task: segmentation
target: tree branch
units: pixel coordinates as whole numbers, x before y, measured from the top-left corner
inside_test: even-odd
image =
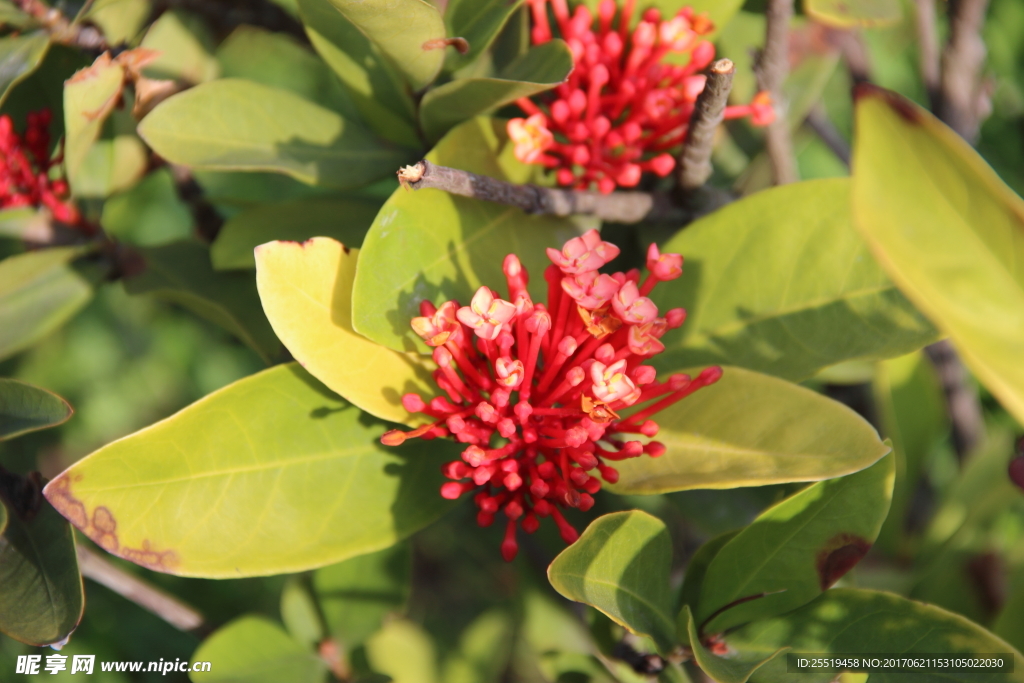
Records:
[[[560,216],[581,215],[592,215],[605,221],[630,224],[648,220],[685,223],[693,217],[692,213],[683,210],[673,204],[668,195],[639,192],[613,192],[605,195],[598,192],[550,188],[529,184],[519,185],[457,169],[441,166],[423,160],[398,171],[398,177],[403,186],[417,190],[427,188],[439,189],[453,194],[517,207],[528,213]]]
[[[759,88],[770,92],[775,106],[776,117],[766,130],[766,148],[772,168],[774,183],[778,185],[794,182],[799,179],[786,115],[787,105],[783,97],[782,87],[789,70],[789,25],[793,15],[793,0],[770,0],[766,11],[767,25],[765,44],[757,62],[756,73]]]
[[[18,7],[41,23],[54,42],[90,51],[100,52],[109,49],[109,45],[99,29],[70,20],[57,8],[50,8],[39,0],[15,0]]]
[[[939,99],[936,115],[972,144],[977,139],[981,121],[987,114],[988,98],[980,77],[986,54],[986,49],[981,33],[989,0],[950,0],[950,37],[942,55]]]
[[[811,109],[806,118],[806,123],[830,149],[837,158],[849,168],[851,159],[851,151],[849,143],[835,127],[821,106],[817,105]]]
[[[940,100],[940,62],[935,4],[935,0],[915,0],[916,8],[916,29],[918,40],[920,73],[928,95],[931,108],[936,111]]]
[[[716,130],[723,119],[724,112],[732,86],[735,69],[733,62],[727,59],[721,59],[711,65],[704,88],[697,100],[689,122],[685,143],[679,158],[678,183],[683,190],[693,190],[702,186],[712,174],[711,158]]]
[[[100,584],[149,611],[181,631],[190,631],[200,628],[205,623],[201,613],[173,596],[114,565],[103,557],[82,545],[77,545],[77,551],[80,570],[84,576]]]

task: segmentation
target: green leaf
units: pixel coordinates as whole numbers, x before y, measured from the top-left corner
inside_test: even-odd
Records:
[[[548,577],[555,590],[568,599],[589,604],[634,633],[652,638],[662,652],[669,652],[675,645],[675,625],[669,614],[672,601],[669,580],[672,546],[668,531],[660,520],[642,511],[635,510],[604,515],[593,521],[576,542],[561,552],[548,568]]]
[[[37,23],[34,17],[22,10],[9,0],[0,0],[0,26],[10,27],[18,29],[23,29],[31,26]]]
[[[85,162],[90,150],[99,138],[107,119],[121,100],[125,76],[124,68],[118,63],[111,61],[108,54],[98,58],[93,65],[77,72],[64,86],[63,107],[65,123],[65,165],[72,188],[80,178],[79,172]]]
[[[357,200],[325,198],[311,198],[258,206],[235,215],[225,223],[210,250],[213,267],[219,270],[255,268],[254,248],[262,244],[276,240],[302,242],[316,236],[333,238],[350,247],[359,247],[379,208],[377,204]]]
[[[865,87],[860,89],[856,109],[857,137],[854,150],[853,202],[855,223],[881,264],[902,290],[944,332],[949,334],[967,365],[1020,423],[1024,423],[1024,312],[1024,203],[964,140],[924,110],[891,92]]]
[[[14,37],[10,36],[0,39],[0,106],[4,103],[13,87],[32,74],[42,62],[50,45],[48,34],[44,31],[38,31],[28,34]]]
[[[0,262],[0,359],[6,358],[32,345],[61,326],[89,302],[93,294],[91,280],[74,269],[71,262],[82,253],[81,249],[72,247],[46,249],[13,256]]]
[[[266,313],[277,334],[293,356],[314,376],[354,405],[380,418],[396,422],[417,422],[420,418],[405,411],[400,397],[409,392],[432,395],[437,389],[429,370],[429,356],[395,352],[354,333],[351,323],[352,282],[356,276],[359,253],[330,238],[315,238],[303,243],[274,242],[263,245],[256,251],[258,289]]]
[[[437,441],[390,449],[378,443],[386,428],[335,396],[295,364],[280,365],[227,386],[155,425],[108,445],[73,465],[47,486],[44,493],[65,516],[108,551],[152,569],[185,576],[223,578],[298,572],[385,548],[436,519],[451,505],[439,496],[441,463],[457,458],[458,445]]]
[[[139,125],[139,134],[159,154],[173,163],[213,170],[260,170],[284,173],[304,182],[339,187],[351,187],[366,184],[395,171],[407,158],[407,154],[385,145],[364,130],[335,113],[287,91],[244,80],[224,79],[201,85],[171,97],[156,107]]]
[[[0,503],[0,535],[2,535],[5,530],[7,526],[8,520],[8,516],[6,507],[1,500]]]
[[[395,683],[438,683],[437,658],[434,645],[429,635],[419,626],[411,621],[399,619],[389,622],[366,643],[367,657],[375,672],[390,676]]]
[[[742,653],[767,653],[788,645],[793,653],[825,653],[861,655],[885,654],[933,655],[984,653],[1011,653],[1019,663],[1022,656],[1008,644],[967,619],[938,608],[880,591],[836,588],[826,592],[804,607],[773,619],[754,622],[727,636],[726,644]],[[870,673],[870,683],[904,683],[909,680],[988,681],[995,683],[1024,681],[1024,673],[1017,667],[1016,673],[953,673],[912,675],[904,671],[881,671]],[[802,673],[797,676],[787,672],[786,658],[779,658],[770,662],[754,676],[759,683],[780,683],[798,679],[807,683],[827,683],[835,679],[836,673]]]
[[[884,26],[898,23],[902,17],[902,10],[899,0],[858,0],[851,2],[844,0],[804,0],[804,11],[816,21],[831,27],[843,29]]]
[[[677,635],[682,639],[685,634],[688,640],[687,622],[684,617],[697,609],[701,589],[707,575],[708,567],[721,549],[738,534],[739,530],[722,533],[705,542],[688,560],[679,598],[679,614],[677,622]],[[683,607],[689,607],[690,612],[681,611]]]
[[[783,613],[807,603],[832,585],[862,559],[874,542],[889,510],[894,476],[894,458],[892,454],[858,473],[813,484],[767,510],[722,547],[708,566],[695,612],[702,633],[718,633],[747,622]]]
[[[667,452],[659,458],[634,458],[615,464],[621,479],[610,489],[618,493],[649,494],[692,489],[719,489],[803,481],[817,481],[846,475],[867,468],[891,450],[881,441],[873,427],[851,409],[810,390],[773,377],[738,368],[726,367],[720,381],[658,414],[655,419],[661,428],[656,438],[667,446]]]
[[[324,637],[324,629],[317,606],[312,596],[302,580],[298,577],[293,576],[288,580],[282,592],[280,608],[281,616],[286,628],[293,639],[305,646],[307,650],[315,650],[320,642]]]
[[[168,168],[161,168],[148,173],[136,184],[127,191],[108,198],[103,204],[101,223],[105,231],[119,240],[142,246],[153,246],[187,239],[192,235],[193,218],[188,208],[177,194],[171,173]]]
[[[494,608],[478,616],[460,635],[456,649],[445,661],[441,669],[441,680],[445,683],[496,683],[501,680],[508,665],[514,641],[514,626],[509,614],[498,608]]]
[[[1024,586],[1018,586],[1017,590],[1009,596],[993,626],[993,632],[1015,647],[1019,652],[1024,646]]]
[[[382,551],[360,556],[317,570],[313,577],[314,590],[330,634],[348,651],[358,646],[379,629],[384,618],[390,613],[402,612],[409,596],[411,576],[411,547],[407,544],[398,544]]]
[[[220,65],[212,53],[213,39],[204,23],[195,16],[176,10],[171,10],[163,13],[150,27],[141,43],[141,47],[156,50],[161,54],[144,69],[144,74],[152,78],[177,80],[197,84],[216,79],[220,70]]]
[[[46,390],[12,379],[0,378],[0,440],[9,439],[30,432],[62,424],[72,416],[73,410],[69,403],[62,398]]]
[[[729,205],[691,224],[662,247],[662,251],[680,253],[686,258],[683,277],[655,288],[652,297],[661,310],[683,305],[690,316],[680,330],[665,334],[666,351],[652,361],[661,370],[709,364],[735,365],[794,380],[806,379],[821,369],[846,360],[890,358],[913,351],[936,339],[936,332],[885,276],[853,229],[850,218],[850,182],[846,178],[802,182],[760,192]]]
[[[163,300],[183,306],[197,315],[229,331],[249,346],[268,364],[278,358],[282,347],[262,310],[254,280],[243,273],[228,273],[214,271],[210,263],[209,252],[201,243],[183,241],[166,245],[139,249],[147,266],[141,274],[124,281],[126,290],[132,295],[149,294]]]
[[[409,327],[410,320],[419,314],[419,303],[427,298],[438,305],[447,300],[469,301],[479,286],[501,287],[505,282],[501,263],[506,254],[515,252],[531,274],[530,291],[536,302],[546,300],[546,284],[541,274],[549,262],[543,248],[559,246],[579,233],[581,227],[593,224],[548,216],[529,216],[514,207],[462,197],[432,189],[407,191],[399,187],[381,209],[364,241],[353,292],[353,327],[357,332],[395,351],[429,350]],[[449,133],[426,157],[430,161],[513,182],[530,182],[537,169],[515,160],[502,120],[479,118],[466,122]]]
[[[190,672],[189,677],[195,683],[323,683],[327,670],[327,664],[308,649],[294,640],[276,623],[264,617],[252,615],[237,619],[213,633],[193,654],[192,662],[211,662],[209,672]]]
[[[444,42],[446,35],[444,23],[437,8],[423,0],[330,0],[331,4],[362,33],[367,37],[405,78],[413,90],[419,90],[430,84],[438,74],[444,61],[446,50]]]
[[[746,656],[719,657],[711,653],[701,641],[700,636],[689,606],[685,605],[680,616],[681,621],[686,624],[687,633],[695,660],[700,669],[714,680],[720,683],[746,683],[754,672],[786,650],[785,646],[780,648],[766,657],[760,656],[751,657],[745,653],[741,653]]]
[[[299,5],[306,32],[313,46],[328,65],[334,70],[346,87],[349,95],[367,125],[379,135],[396,143],[415,149],[422,145],[415,129],[415,107],[410,93],[401,76],[396,73],[366,36],[334,7],[329,0],[299,0]]]
[[[35,514],[24,518],[15,512],[10,500],[4,499],[0,507],[9,506],[7,525],[0,539],[0,632],[24,643],[39,646],[60,642],[73,632],[82,618],[84,606],[84,595],[71,526],[48,504],[43,502]]]
[[[0,236],[13,238],[36,243],[43,242],[48,239],[52,239],[52,228],[50,219],[47,211],[29,206],[0,210]]]
[[[533,48],[522,57],[514,62],[496,78],[460,78],[430,90],[421,101],[420,118],[423,129],[429,139],[437,140],[459,123],[478,115],[485,114],[501,106],[552,88],[565,81],[573,67],[573,59],[568,47],[562,40],[556,40]]]
[[[108,43],[112,45],[127,44],[133,44],[152,12],[149,0],[97,0],[87,11],[85,18],[99,27]]]
[[[349,120],[358,121],[359,114],[339,79],[325,63],[291,36],[252,26],[243,25],[237,28],[218,48],[216,56],[221,66],[221,76],[225,78],[241,78],[289,91],[305,99],[337,112]]]
[[[927,458],[938,443],[945,438],[948,430],[948,422],[945,399],[933,366],[923,353],[917,353],[876,364],[874,380],[875,403],[885,434],[891,438],[896,458],[893,498],[890,510],[877,541],[880,548],[893,555],[901,553],[907,540],[907,515],[912,497],[916,492]]]
[[[470,63],[480,57],[490,47],[511,17],[523,4],[522,0],[450,0],[444,13],[444,20],[448,28],[448,35],[465,38],[469,45],[469,51],[464,55],[455,50],[448,50],[446,65],[449,71],[454,71]]]

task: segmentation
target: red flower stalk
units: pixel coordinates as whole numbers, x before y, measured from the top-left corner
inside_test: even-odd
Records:
[[[51,159],[49,125],[53,116],[47,108],[27,115],[27,127],[22,138],[16,133],[10,115],[0,116],[0,209],[29,206],[33,207],[46,206],[57,220],[70,225],[81,224],[81,215],[69,199],[69,188],[65,179],[50,177],[50,170],[61,163],[61,157]]]
[[[658,458],[666,447],[657,441],[630,440],[632,434],[652,438],[659,430],[651,416],[720,378],[721,368],[707,368],[696,379],[679,373],[657,382],[655,370],[642,362],[665,349],[659,337],[684,323],[685,310],[676,308],[659,317],[656,305],[647,296],[658,283],[681,276],[682,257],[677,254],[660,254],[656,245],[649,247],[645,280],[637,270],[607,275],[597,271],[620,252],[593,230],[547,253],[553,264],[545,270],[549,305],[534,303],[527,292],[528,274],[514,254],[506,256],[503,267],[508,287],[508,301],[487,287],[479,288],[468,307],[449,300],[438,308],[426,301],[421,303],[421,316],[412,321],[412,329],[431,346],[438,367],[433,376],[444,393],[427,401],[417,394],[405,394],[403,404],[409,412],[427,415],[431,422],[413,431],[389,430],[381,442],[395,446],[412,437],[451,437],[467,445],[460,459],[446,464],[442,471],[451,481],[441,487],[441,496],[452,500],[474,491],[478,525],[489,526],[501,510],[507,519],[501,554],[510,562],[517,553],[516,527],[532,534],[539,526],[539,518],[551,516],[567,544],[579,537],[559,508],[591,509],[602,480],[615,483],[619,473],[607,463],[647,455]],[[648,403],[623,419],[618,411]]]
[[[637,0],[625,0],[620,12],[614,0],[600,1],[596,30],[590,10],[581,3],[571,15],[566,0],[549,0],[560,34],[572,50],[575,66],[567,81],[540,98],[542,105],[524,97],[516,103],[530,117],[512,119],[507,126],[518,159],[556,169],[557,183],[586,190],[593,182],[601,192],[611,192],[616,186],[635,187],[646,170],[665,177],[675,166],[674,154],[685,140],[688,124],[697,98],[707,78],[700,74],[716,57],[712,43],[701,38],[714,28],[705,14],[695,15],[691,7],[683,7],[673,18],[663,20],[658,9],[648,9],[631,32],[629,27]],[[768,125],[775,117],[769,93],[761,92],[750,105],[726,107],[725,119],[751,116],[755,125]],[[547,12],[548,0],[529,0],[533,18],[532,41],[536,46],[554,39]],[[666,64],[661,61],[671,53],[690,54],[687,65]]]

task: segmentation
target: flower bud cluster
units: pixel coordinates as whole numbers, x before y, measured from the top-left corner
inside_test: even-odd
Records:
[[[81,217],[77,209],[69,199],[69,186],[63,178],[51,178],[51,170],[60,164],[60,158],[51,159],[49,151],[51,139],[49,131],[52,115],[48,109],[28,113],[26,129],[21,137],[15,132],[12,120],[8,115],[0,116],[0,209],[46,206],[56,220],[73,226],[81,223]]]
[[[500,511],[507,517],[501,552],[507,561],[517,555],[517,527],[531,534],[545,517],[551,517],[568,544],[579,536],[560,511],[565,508],[590,509],[603,481],[615,483],[619,473],[610,463],[644,455],[659,457],[666,447],[654,439],[659,429],[651,416],[721,377],[720,367],[705,369],[696,379],[680,373],[658,382],[654,368],[642,363],[665,348],[659,338],[685,321],[684,309],[671,309],[662,316],[648,295],[657,284],[681,276],[682,256],[660,253],[655,244],[648,250],[646,279],[636,270],[605,275],[598,270],[617,256],[620,250],[592,230],[547,253],[553,264],[546,269],[547,305],[533,302],[527,290],[528,273],[514,254],[506,257],[503,266],[508,288],[508,300],[487,287],[480,287],[467,307],[451,300],[438,307],[425,301],[411,328],[433,349],[434,377],[443,393],[428,400],[412,392],[402,398],[406,410],[427,416],[430,422],[410,432],[392,430],[382,437],[383,444],[397,445],[411,437],[432,438],[449,437],[467,445],[460,459],[446,464],[443,471],[450,481],[441,487],[441,496],[452,500],[472,492],[481,526],[491,525]],[[627,408],[632,411],[627,418],[618,413]]]
[[[665,176],[676,166],[673,152],[683,144],[697,97],[703,89],[707,77],[700,74],[715,58],[715,47],[702,37],[714,28],[706,15],[696,15],[691,7],[683,7],[676,15],[664,20],[657,9],[648,9],[634,28],[629,29],[637,0],[623,0],[621,11],[614,0],[600,0],[596,19],[583,3],[571,14],[566,0],[528,0],[533,16],[532,41],[535,45],[549,42],[555,37],[548,18],[549,3],[560,34],[572,52],[574,68],[567,81],[533,101],[525,97],[516,103],[529,117],[512,119],[507,126],[518,160],[555,169],[558,184],[587,190],[593,184],[602,192],[638,185],[643,171]],[[751,116],[755,125],[767,125],[775,117],[769,94],[760,92],[750,105],[726,107],[725,119]],[[690,55],[686,65],[664,63],[665,58],[673,53]]]

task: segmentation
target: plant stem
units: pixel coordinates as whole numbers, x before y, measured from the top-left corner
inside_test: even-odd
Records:
[[[766,11],[767,25],[765,44],[757,63],[756,73],[759,89],[770,92],[776,111],[775,119],[766,129],[766,148],[772,168],[774,183],[780,185],[795,182],[799,179],[786,112],[787,106],[782,93],[782,86],[788,73],[789,25],[793,15],[793,0],[770,0]]]
[[[936,21],[935,0],[915,0],[916,8],[915,20],[919,51],[919,66],[921,77],[927,91],[932,110],[936,110],[940,97],[940,61]]]
[[[613,192],[605,195],[598,192],[550,188],[529,184],[514,184],[462,170],[438,165],[425,160],[397,171],[399,180],[405,186],[416,190],[430,188],[442,190],[453,194],[517,207],[530,214],[565,216],[576,215],[591,215],[610,222],[632,224],[647,220],[685,222],[692,218],[692,214],[673,205],[668,195],[642,192]]]
[[[735,69],[733,62],[727,59],[721,59],[711,65],[704,88],[697,100],[688,127],[685,143],[679,158],[678,183],[683,190],[693,190],[702,186],[712,174],[711,156],[713,150],[715,133],[723,118],[724,112],[732,86]]]
[[[100,584],[149,611],[181,631],[193,631],[204,625],[204,619],[201,613],[173,596],[111,563],[106,559],[83,545],[77,545],[77,551],[80,570],[82,575]]]
[[[984,85],[980,77],[986,54],[986,49],[981,33],[989,0],[950,0],[950,37],[942,55],[939,97],[936,115],[972,144],[978,137],[981,121],[987,113],[988,103]]]

